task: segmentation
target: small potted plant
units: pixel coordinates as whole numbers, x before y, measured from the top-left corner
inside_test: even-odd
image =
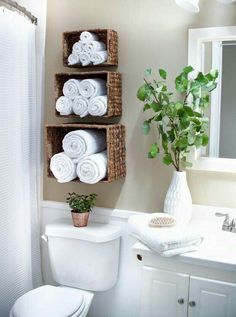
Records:
[[[72,218],[74,226],[77,227],[83,227],[87,226],[88,221],[90,212],[94,206],[97,196],[98,195],[94,193],[87,195],[80,195],[73,192],[74,193],[68,193],[68,195],[66,199],[66,201],[69,205],[71,209]]]

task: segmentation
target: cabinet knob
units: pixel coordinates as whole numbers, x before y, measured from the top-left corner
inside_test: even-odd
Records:
[[[196,306],[196,302],[194,301],[190,301],[189,304],[190,307],[195,307]]]
[[[183,303],[184,305],[184,300],[185,299],[182,298],[178,299],[178,304],[182,305]]]

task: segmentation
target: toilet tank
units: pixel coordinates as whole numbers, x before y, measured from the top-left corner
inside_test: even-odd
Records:
[[[66,219],[62,219],[54,223],[46,224],[45,234],[47,238],[49,254],[52,272],[55,281],[61,285],[94,291],[104,291],[113,287],[117,281],[119,261],[119,253],[121,230],[119,226],[109,224],[90,222],[87,227],[75,227]]]

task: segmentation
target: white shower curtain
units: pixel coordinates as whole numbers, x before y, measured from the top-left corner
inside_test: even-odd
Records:
[[[21,295],[34,287],[39,285],[41,280],[39,235],[38,212],[38,181],[37,170],[39,162],[39,138],[40,134],[36,106],[36,82],[35,25],[19,14],[0,7],[0,317],[9,317],[9,311],[15,300]]]

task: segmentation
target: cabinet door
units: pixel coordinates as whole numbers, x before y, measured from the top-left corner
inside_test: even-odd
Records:
[[[236,317],[236,284],[233,284],[214,280],[206,279],[195,277],[190,277],[189,305],[189,317]]]
[[[140,317],[187,317],[188,301],[188,297],[189,275],[181,274],[159,270],[151,267],[143,266],[142,271],[142,280],[141,303],[141,307],[140,311],[141,313]]]

